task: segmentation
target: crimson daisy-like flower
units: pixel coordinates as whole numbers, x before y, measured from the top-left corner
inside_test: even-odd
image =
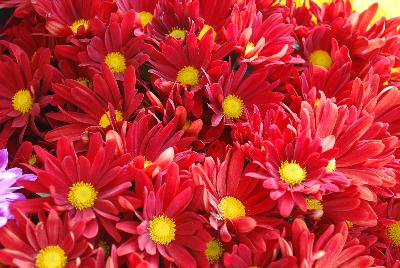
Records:
[[[217,126],[225,117],[225,121],[237,120],[243,117],[246,109],[252,111],[254,105],[256,105],[261,112],[265,112],[265,110],[273,106],[277,107],[277,106],[283,98],[283,94],[273,91],[277,83],[270,83],[266,81],[269,72],[265,69],[260,69],[249,74],[246,73],[249,68],[246,63],[242,63],[236,72],[226,64],[222,69],[221,77],[217,83],[207,84],[206,89],[210,102],[209,106],[215,114],[213,115],[211,120],[212,126]]]
[[[50,65],[50,53],[48,49],[43,49],[37,52],[36,56],[31,60],[23,50],[14,44],[2,42],[10,51],[11,56],[3,55],[0,59],[0,122],[1,129],[0,134],[1,142],[5,144],[11,135],[18,130],[20,133],[20,140],[28,127],[39,137],[43,135],[36,124],[35,120],[41,120],[40,110],[45,107],[50,103],[51,97],[47,95],[51,87],[51,82],[58,80],[55,78],[60,78],[59,74],[55,68]],[[46,121],[41,121],[45,127]]]
[[[291,240],[280,239],[281,259],[269,266],[274,268],[282,267],[283,264],[293,264],[289,267],[301,267],[306,263],[311,267],[370,267],[374,262],[374,258],[367,255],[363,255],[366,249],[365,246],[359,244],[357,239],[348,238],[348,229],[346,223],[341,223],[336,226],[331,225],[321,234],[317,236],[309,230],[305,222],[300,219],[295,219],[292,225],[292,229]]]
[[[265,212],[271,210],[277,203],[268,197],[268,192],[264,189],[259,181],[245,176],[245,174],[255,168],[251,163],[244,169],[244,156],[241,150],[232,150],[228,151],[224,161],[218,166],[211,157],[206,158],[204,165],[196,165],[192,167],[193,175],[196,185],[204,185],[207,194],[204,200],[204,205],[207,211],[210,211],[210,224],[214,229],[219,230],[222,242],[228,242],[238,239],[247,245],[253,250],[264,251],[266,248],[265,237],[269,234],[273,237],[272,225],[279,224],[279,220],[265,216]]]
[[[255,64],[266,62],[285,62],[291,59],[290,55],[293,50],[294,39],[291,35],[292,25],[284,23],[282,14],[278,13],[271,14],[264,19],[262,13],[257,11],[254,1],[250,1],[245,9],[242,10],[236,5],[233,10],[231,16],[226,25],[225,36],[227,41],[235,43],[236,49],[241,54],[241,61],[254,63]]]
[[[137,69],[139,67],[149,59],[147,54],[150,50],[150,46],[145,43],[143,37],[134,37],[135,21],[135,12],[128,12],[128,13],[121,15],[121,19],[111,20],[110,24],[106,27],[105,32],[92,38],[85,51],[80,52],[78,55],[79,60],[82,66],[87,66],[95,72],[100,72],[102,63],[106,63],[118,80],[123,80],[125,71],[131,65]]]
[[[196,255],[204,255],[206,248],[206,242],[209,235],[204,235],[203,225],[205,221],[200,214],[194,212],[190,205],[193,198],[194,192],[190,184],[182,182],[179,173],[179,167],[173,162],[168,169],[162,185],[153,191],[148,192],[145,198],[142,214],[135,210],[133,205],[127,199],[119,198],[120,202],[123,207],[135,213],[137,220],[129,221],[122,221],[116,224],[118,229],[132,235],[118,248],[118,255],[124,255],[134,252],[144,255],[146,260],[152,265],[158,266],[160,255],[168,263],[174,263],[179,267],[196,267]]]
[[[101,19],[108,18],[111,10],[111,5],[104,1],[98,0],[90,0],[86,1],[74,0],[38,0],[33,3],[33,6],[38,13],[46,19],[46,28],[53,36],[64,36],[83,35],[89,31],[89,21],[95,17]]]
[[[57,153],[55,157],[42,148],[36,146],[35,151],[38,157],[44,164],[43,169],[35,169],[39,179],[34,183],[21,183],[26,189],[32,192],[46,194],[51,196],[35,199],[30,199],[19,203],[18,207],[22,210],[35,211],[49,205],[60,211],[68,213],[74,223],[83,220],[87,222],[83,235],[89,238],[96,236],[99,230],[99,225],[111,235],[117,241],[120,237],[114,225],[118,218],[118,209],[115,204],[117,196],[125,191],[131,186],[130,177],[125,171],[126,159],[115,156],[116,142],[111,139],[104,144],[101,134],[97,133],[90,138],[88,152],[84,155],[77,155],[72,142],[65,137],[61,137],[57,144]]]
[[[76,80],[68,79],[62,84],[53,84],[53,90],[56,94],[54,104],[58,104],[60,112],[52,112],[47,114],[48,117],[58,121],[67,123],[48,132],[45,137],[47,141],[56,141],[63,135],[68,137],[75,141],[80,140],[85,132],[91,129],[98,130],[106,130],[121,123],[125,120],[129,120],[141,103],[143,98],[143,94],[139,93],[135,87],[136,83],[136,76],[133,66],[128,67],[125,73],[125,77],[123,82],[118,82],[110,69],[103,63],[102,70],[102,75],[96,73],[93,78],[93,89],[88,87],[88,83],[80,82]]]
[[[131,10],[134,10],[137,14],[139,16],[140,24],[143,28],[148,24],[152,22],[154,15],[156,4],[160,1],[156,0],[139,0],[135,1],[125,0],[116,0],[115,2],[117,6],[119,11],[123,13],[127,12]]]
[[[85,227],[85,223],[81,221],[72,224],[68,217],[61,218],[55,210],[50,210],[48,217],[40,217],[39,223],[35,224],[18,210],[16,220],[10,223],[6,226],[0,229],[1,240],[0,243],[6,248],[0,249],[0,261],[8,267],[35,267],[39,268],[58,267],[94,267],[94,261],[89,255],[94,248],[82,235]]]
[[[322,139],[311,137],[311,129],[289,126],[282,130],[273,124],[269,126],[271,135],[263,142],[264,150],[252,156],[258,165],[265,170],[265,174],[254,172],[248,173],[248,176],[261,179],[265,188],[270,189],[270,196],[273,200],[277,200],[280,213],[284,218],[289,216],[295,204],[303,211],[307,211],[306,202],[306,195],[316,196],[318,200],[325,193],[340,191],[340,187],[346,187],[350,185],[350,181],[346,177],[341,174],[332,172],[327,172],[329,161],[328,156],[324,154]]]

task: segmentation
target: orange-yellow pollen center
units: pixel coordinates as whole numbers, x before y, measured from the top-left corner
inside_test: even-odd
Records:
[[[227,119],[238,119],[242,116],[244,109],[244,104],[242,99],[241,99],[237,96],[233,94],[231,94],[224,98],[224,99],[222,103],[222,107],[223,111]]]
[[[149,12],[145,11],[141,11],[143,12],[139,12],[138,15],[139,15],[141,24],[143,28],[148,24],[151,23],[151,22],[153,18],[153,14]]]
[[[73,32],[74,33],[76,34],[77,33],[79,28],[82,26],[83,26],[84,30],[87,30],[89,25],[89,24],[88,20],[82,19],[78,19],[77,21],[76,19],[70,27]]]
[[[394,246],[399,247],[400,247],[400,221],[397,221],[397,222],[388,226],[387,231],[387,235],[389,239],[393,241]]]
[[[331,66],[333,62],[331,57],[327,51],[321,50],[316,50],[312,52],[309,57],[310,62],[314,65],[320,66],[326,69],[329,69]]]
[[[110,118],[110,113],[108,110],[108,112],[103,114],[100,119],[99,124],[102,128],[106,128],[110,126],[110,121],[109,116]],[[115,110],[115,118],[116,122],[120,122],[123,121],[123,115],[121,111],[117,110]]]
[[[35,262],[37,268],[62,268],[66,267],[67,261],[67,257],[64,250],[59,246],[57,245],[52,245],[44,248],[40,250],[38,254],[36,255]]]
[[[170,31],[169,36],[173,37],[177,39],[184,39],[186,35],[186,30],[176,27],[174,28],[173,28],[171,32]]]
[[[199,81],[199,76],[200,74],[198,69],[197,69],[193,66],[186,66],[180,70],[179,71],[176,79],[181,85],[186,86],[193,86],[198,85]]]
[[[304,181],[306,178],[307,174],[306,169],[302,168],[296,161],[290,161],[292,162],[284,161],[279,168],[279,172],[281,180],[291,185],[292,186],[297,185]]]
[[[218,207],[222,215],[225,220],[229,219],[229,220],[244,216],[246,215],[246,211],[245,207],[242,202],[238,199],[234,197],[228,196],[224,196],[226,197],[223,197],[218,205]]]
[[[69,188],[68,197],[68,202],[77,209],[81,210],[93,207],[97,198],[98,193],[92,184],[85,182],[82,181],[75,183]]]
[[[205,254],[210,264],[211,263],[215,263],[219,262],[220,259],[223,254],[224,250],[222,244],[219,240],[214,238],[207,243],[207,248]]]
[[[312,210],[323,210],[323,205],[320,200],[314,199],[306,199],[307,209],[311,211]]]
[[[23,114],[29,113],[32,107],[33,103],[33,99],[29,90],[25,89],[20,89],[22,90],[17,91],[13,97],[12,100],[12,105],[14,109],[15,110]]]
[[[107,54],[104,60],[105,64],[106,63],[113,73],[123,73],[126,69],[126,60],[124,56],[124,55],[119,52],[111,52]]]
[[[148,229],[151,240],[157,244],[162,245],[167,245],[175,239],[176,225],[174,220],[164,215],[160,215],[155,217],[149,222],[149,226]]]

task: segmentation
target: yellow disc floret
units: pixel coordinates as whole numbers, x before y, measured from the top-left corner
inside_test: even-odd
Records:
[[[220,259],[223,254],[224,250],[222,244],[219,240],[214,238],[207,243],[207,248],[205,254],[207,258],[210,263],[215,263],[219,262]]]
[[[216,32],[213,27],[207,24],[204,24],[204,25],[198,36],[198,40],[199,39],[201,40],[204,36],[210,29],[212,30],[212,34],[215,41],[216,36]]]
[[[59,246],[57,245],[52,245],[44,248],[40,250],[38,254],[36,255],[36,259],[35,263],[37,268],[62,268],[66,267],[67,261],[67,257],[64,250]]]
[[[123,73],[126,69],[126,60],[124,56],[124,55],[119,52],[111,52],[107,54],[104,60],[105,64],[106,63],[113,73]]]
[[[280,179],[285,182],[291,185],[292,186],[297,185],[304,181],[306,178],[307,174],[306,169],[301,167],[296,161],[290,161],[292,162],[284,161],[279,168]]]
[[[329,69],[331,66],[333,62],[331,57],[327,51],[321,50],[316,50],[312,52],[309,57],[310,62],[314,65],[320,66],[326,69]]]
[[[306,199],[307,209],[311,211],[312,210],[323,210],[323,205],[320,200],[314,199]]]
[[[149,222],[149,226],[148,229],[151,240],[157,244],[162,245],[167,245],[175,239],[176,226],[174,220],[164,215],[160,215],[155,217]]]
[[[98,193],[92,184],[85,182],[82,181],[75,183],[69,188],[68,197],[68,202],[77,209],[81,210],[93,207],[97,198]]]
[[[86,31],[88,28],[89,23],[88,20],[82,19],[78,19],[80,20],[75,20],[71,26],[70,27],[73,32],[74,33],[76,34],[77,33],[79,28],[82,26],[83,26]]]
[[[331,159],[328,163],[327,168],[326,166],[326,171],[329,172],[334,172],[336,169],[336,159]]]
[[[169,36],[173,37],[177,39],[184,39],[186,35],[186,31],[183,29],[176,27],[174,28],[173,28],[171,32],[170,31]]]
[[[176,79],[181,85],[186,86],[193,86],[198,85],[199,81],[199,77],[200,73],[198,69],[197,69],[193,66],[186,66],[180,70],[179,71]]]
[[[246,211],[245,207],[241,201],[234,197],[228,196],[224,197],[223,197],[218,205],[218,207],[224,219],[229,219],[229,220],[244,216],[246,215]]]
[[[23,114],[29,113],[32,107],[33,103],[33,99],[29,90],[25,89],[20,89],[22,90],[17,91],[13,97],[12,100],[12,105],[14,109],[15,110]]]
[[[390,240],[392,240],[394,246],[399,247],[400,247],[400,221],[397,221],[397,222],[388,226],[387,231],[387,235]]]
[[[139,15],[141,24],[143,28],[148,24],[151,23],[151,22],[153,18],[153,14],[149,12],[145,11],[141,11],[143,12],[139,12],[138,15]]]
[[[88,79],[84,77],[80,77],[76,79],[78,82],[87,87],[91,87],[92,86],[92,82]]]
[[[106,128],[110,126],[110,119],[109,121],[110,112],[107,112],[102,115],[99,121],[99,124],[102,128]],[[123,115],[121,111],[117,110],[115,110],[115,118],[117,122],[119,122],[123,121]]]
[[[231,94],[224,98],[222,105],[223,112],[227,119],[238,119],[242,116],[244,109],[244,104],[242,99],[241,99],[237,96],[233,94]]]

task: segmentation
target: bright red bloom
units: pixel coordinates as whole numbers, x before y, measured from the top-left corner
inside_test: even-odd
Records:
[[[230,19],[225,27],[225,36],[228,42],[233,42],[236,46],[237,51],[241,54],[241,61],[257,64],[265,62],[286,62],[290,60],[293,49],[294,39],[291,35],[292,25],[284,23],[282,14],[278,13],[271,14],[264,20],[261,12],[257,12],[254,1],[249,1],[247,7],[241,11],[237,5],[233,9]]]
[[[16,130],[20,131],[20,141],[28,127],[38,136],[43,136],[35,121],[40,116],[40,110],[45,107],[50,103],[51,97],[47,95],[51,87],[51,82],[60,78],[58,71],[50,65],[50,53],[48,49],[42,49],[37,52],[35,57],[31,60],[23,50],[14,44],[3,42],[3,44],[10,50],[11,56],[1,56],[0,61],[0,124],[1,128],[0,133],[0,139],[2,143],[6,144],[8,139]],[[46,121],[42,121],[41,127],[46,126],[42,123]]]
[[[210,102],[209,106],[215,114],[213,115],[211,120],[212,126],[217,126],[225,117],[225,121],[231,122],[231,121],[243,118],[247,111],[252,111],[255,104],[263,114],[268,108],[275,107],[283,100],[283,94],[272,91],[276,87],[277,83],[270,84],[265,80],[269,72],[265,69],[259,69],[256,71],[247,74],[249,67],[244,63],[242,63],[237,71],[235,71],[226,64],[221,67],[222,72],[218,83],[213,83],[206,86],[206,88]]]
[[[94,18],[101,19],[108,19],[111,9],[111,5],[105,1],[97,0],[89,0],[85,1],[77,0],[38,0],[33,3],[33,6],[37,12],[46,19],[46,28],[53,36],[72,36],[76,35],[80,36],[86,34],[90,29],[90,20]]]
[[[291,267],[302,267],[305,265],[312,267],[371,267],[374,262],[374,257],[363,255],[366,249],[364,246],[360,245],[358,239],[348,239],[348,229],[345,223],[338,224],[335,228],[332,224],[321,234],[317,236],[309,230],[304,221],[300,219],[296,219],[292,225],[292,237],[289,244],[286,240],[280,238],[280,245],[282,256],[282,260],[268,266],[274,268],[282,267],[283,263],[292,263]]]
[[[265,251],[266,247],[265,237],[274,237],[274,232],[272,226],[279,224],[279,220],[272,217],[265,216],[265,212],[269,211],[277,204],[272,200],[268,198],[268,193],[261,185],[259,181],[245,176],[246,173],[254,169],[254,165],[250,164],[244,169],[244,154],[239,150],[230,150],[225,157],[225,160],[219,165],[215,163],[213,159],[209,157],[205,159],[204,166],[196,165],[191,168],[196,185],[204,185],[207,193],[203,200],[205,209],[210,214],[209,218],[211,226],[220,232],[221,241],[226,243],[231,241],[238,240],[250,247],[252,250]]]
[[[269,267],[268,265],[273,254],[273,247],[261,253],[255,253],[250,250],[245,244],[240,244],[238,245],[234,245],[231,253],[225,253],[223,259],[224,265],[228,268],[239,268],[260,267]]]
[[[0,243],[6,248],[0,249],[0,261],[8,267],[30,267],[47,268],[50,262],[56,267],[77,267],[81,265],[88,267],[94,267],[94,261],[89,255],[94,247],[82,236],[85,226],[84,222],[80,221],[72,224],[68,217],[60,218],[56,211],[51,210],[47,218],[41,217],[38,223],[35,224],[19,211],[17,215],[16,221],[10,222],[5,227],[0,229],[1,240]]]
[[[117,224],[117,228],[132,235],[131,237],[118,248],[118,255],[125,255],[132,252],[140,252],[151,265],[158,266],[159,262],[159,257],[163,257],[166,262],[175,264],[180,267],[196,267],[196,255],[204,255],[206,248],[205,240],[209,237],[204,235],[203,226],[205,220],[199,214],[194,212],[191,203],[194,193],[191,185],[181,180],[178,166],[172,162],[164,178],[164,182],[156,191],[151,191],[146,195],[142,214],[135,210],[133,205],[126,199],[120,197],[120,202],[123,207],[135,213],[137,221],[122,221]]]
[[[36,146],[35,151],[38,157],[45,164],[43,169],[33,169],[38,175],[38,179],[33,183],[22,184],[26,189],[38,193],[48,194],[52,197],[45,198],[30,199],[18,204],[18,208],[22,210],[33,211],[44,208],[48,204],[63,212],[67,212],[73,223],[84,219],[87,223],[83,235],[89,238],[96,236],[99,230],[99,225],[103,228],[117,241],[120,237],[113,223],[118,220],[118,209],[115,204],[116,197],[127,190],[131,185],[131,176],[125,172],[125,166],[127,159],[115,157],[116,145],[115,141],[107,141],[104,145],[101,135],[97,133],[91,137],[87,154],[78,156],[71,141],[64,137],[60,138],[57,145],[57,157],[52,155],[41,147]]]
[[[130,12],[128,11],[133,10],[136,12],[137,16],[137,23],[143,28],[153,21],[154,14],[155,12],[155,8],[158,2],[158,0],[139,0],[135,1],[125,0],[116,0],[115,2],[117,6],[119,11],[123,13]]]
[[[135,25],[135,16],[134,12],[128,12],[119,18],[112,20],[105,30],[104,34],[97,35],[92,39],[87,47],[86,51],[81,52],[77,55],[82,66],[87,66],[95,72],[100,72],[102,63],[107,64],[118,80],[123,80],[125,71],[131,65],[137,69],[139,67],[148,59],[147,53],[149,52],[150,46],[145,43],[143,37],[135,37],[134,33]]]
[[[289,216],[295,204],[303,211],[307,211],[306,202],[306,195],[313,196],[319,200],[323,194],[339,191],[341,187],[349,186],[350,182],[347,178],[340,174],[327,171],[329,161],[328,156],[323,154],[323,144],[321,138],[313,138],[311,135],[311,129],[289,126],[282,130],[275,125],[269,125],[271,135],[264,142],[265,153],[254,153],[252,154],[256,163],[265,170],[266,174],[254,172],[248,173],[249,176],[256,178],[261,179],[264,187],[271,190],[270,196],[273,200],[277,200],[280,213],[283,217]]]
[[[109,68],[104,63],[102,75],[98,74],[94,75],[93,80],[93,89],[89,88],[87,83],[80,82],[68,79],[62,84],[53,84],[53,90],[56,94],[54,104],[58,104],[60,112],[47,113],[48,117],[68,124],[56,128],[48,132],[45,137],[47,141],[56,141],[63,135],[68,137],[75,141],[80,140],[86,131],[92,130],[97,131],[104,131],[110,127],[114,127],[126,120],[130,119],[143,100],[143,94],[139,93],[135,87],[136,83],[135,69],[131,65],[126,71],[124,81],[119,83]]]

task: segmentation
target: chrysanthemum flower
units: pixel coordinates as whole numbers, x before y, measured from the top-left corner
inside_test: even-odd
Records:
[[[95,36],[88,45],[86,51],[80,52],[78,56],[82,66],[87,66],[95,71],[100,72],[102,63],[106,63],[118,80],[123,80],[124,73],[131,64],[133,67],[138,68],[148,59],[149,45],[145,44],[143,37],[134,37],[134,28],[135,16],[134,12],[129,12],[121,16],[123,18],[119,21],[111,21],[109,25],[105,30],[104,34]]]
[[[198,254],[204,254],[206,247],[205,238],[203,232],[203,225],[205,221],[200,214],[194,212],[190,204],[193,198],[193,188],[188,184],[184,185],[179,175],[179,167],[173,162],[169,168],[165,176],[165,181],[155,192],[151,191],[146,195],[143,209],[143,213],[138,213],[129,202],[119,202],[127,209],[133,211],[138,218],[138,221],[122,221],[117,224],[117,229],[133,235],[118,248],[118,255],[124,255],[134,252],[146,255],[145,259],[149,261],[151,265],[157,266],[159,262],[159,257],[163,257],[165,261],[176,264],[179,267],[196,267],[196,261],[195,256]]]
[[[263,145],[265,149],[264,157],[254,155],[256,163],[264,169],[267,174],[260,174],[256,172],[248,173],[248,176],[261,179],[264,187],[271,190],[270,196],[273,200],[277,200],[280,213],[283,217],[288,217],[292,211],[295,204],[303,211],[307,211],[306,204],[306,195],[311,195],[319,197],[326,193],[339,191],[341,187],[349,186],[350,182],[347,178],[340,174],[326,171],[330,160],[323,153],[323,144],[321,138],[312,138],[310,128],[299,128],[295,129],[292,125],[280,131],[276,125],[271,125],[270,130],[272,135],[266,140]]]
[[[224,65],[221,77],[217,83],[213,83],[206,86],[206,90],[210,101],[209,107],[213,110],[214,114],[211,120],[212,126],[217,126],[225,117],[225,121],[233,121],[243,118],[246,110],[252,110],[255,104],[263,113],[268,108],[275,106],[283,99],[283,94],[272,91],[276,87],[276,83],[271,84],[265,80],[269,72],[265,69],[261,69],[247,74],[249,67],[244,63],[242,63],[237,71],[233,71],[228,65]]]
[[[152,22],[154,15],[156,5],[158,2],[158,0],[139,0],[135,1],[125,0],[116,0],[115,2],[118,8],[118,10],[124,13],[133,10],[137,13],[138,16],[140,21],[140,25],[144,28],[148,24]]]
[[[59,104],[59,112],[48,113],[47,116],[58,121],[67,123],[66,125],[58,127],[48,132],[45,137],[49,141],[57,141],[61,135],[69,137],[74,141],[80,140],[84,132],[89,129],[106,130],[113,126],[121,123],[125,120],[129,120],[141,103],[143,98],[143,94],[137,92],[135,71],[131,65],[124,74],[124,82],[119,85],[112,71],[104,64],[102,70],[102,75],[96,74],[93,79],[93,89],[89,88],[87,84],[74,80],[67,79],[63,84],[54,84],[53,89],[56,94],[55,100],[60,99]],[[63,109],[64,104],[67,108]]]
[[[31,174],[24,174],[20,168],[14,168],[6,169],[8,162],[8,153],[7,149],[1,149],[0,152],[0,227],[4,226],[7,223],[8,219],[13,218],[13,216],[10,210],[10,205],[16,201],[25,199],[24,195],[20,193],[14,192],[16,191],[23,188],[17,184],[19,180],[27,180],[32,181],[36,179],[36,176]]]
[[[231,253],[225,253],[223,257],[223,262],[226,268],[237,268],[260,267],[268,267],[269,261],[271,261],[267,258],[272,256],[273,248],[265,252],[259,253],[255,253],[250,250],[245,244],[240,244],[238,245],[234,245]]]
[[[231,14],[231,18],[227,23],[225,34],[227,41],[235,43],[238,51],[241,55],[242,61],[255,63],[270,62],[285,62],[291,59],[290,55],[293,50],[294,39],[291,35],[292,25],[284,23],[282,14],[278,13],[270,14],[265,20],[261,12],[257,12],[255,8],[251,7],[252,3],[250,2],[248,7],[240,12],[238,6],[235,6]]]
[[[0,133],[0,142],[6,144],[8,139],[16,130],[20,131],[20,141],[28,127],[39,137],[43,135],[36,124],[34,120],[41,116],[40,109],[45,107],[50,103],[51,99],[47,94],[51,87],[51,83],[59,73],[50,64],[50,54],[48,49],[40,50],[36,55],[32,61],[22,49],[11,43],[1,42],[10,50],[12,57],[3,55],[0,61],[0,123],[1,128]]]
[[[41,147],[34,147],[38,157],[44,164],[44,169],[34,169],[38,175],[37,182],[20,182],[26,189],[36,193],[49,194],[51,198],[42,198],[24,201],[19,203],[18,208],[22,210],[34,211],[43,207],[42,203],[48,203],[61,211],[67,212],[73,222],[85,220],[87,223],[84,233],[85,237],[91,238],[97,235],[100,226],[106,230],[114,239],[119,240],[119,235],[114,226],[114,222],[120,219],[117,216],[118,210],[115,204],[115,198],[120,194],[128,189],[131,185],[130,181],[132,178],[126,173],[124,168],[125,162],[115,156],[116,145],[115,141],[107,141],[104,145],[101,135],[97,133],[90,138],[88,152],[84,155],[78,156],[71,141],[65,137],[61,137],[57,145],[57,155],[53,156]]]
[[[101,19],[109,17],[111,9],[111,5],[104,1],[98,0],[90,0],[86,1],[74,0],[38,0],[33,3],[33,6],[38,13],[46,19],[46,28],[53,36],[65,36],[82,35],[88,32],[89,28],[89,21],[95,17]]]
[[[8,267],[31,267],[44,268],[55,267],[59,268],[84,266],[89,267],[94,267],[94,260],[89,257],[93,247],[82,235],[85,225],[83,222],[71,223],[68,217],[61,219],[55,210],[51,210],[47,218],[41,218],[36,225],[19,211],[16,221],[11,222],[5,227],[0,229],[1,240],[0,242],[4,247],[0,252],[0,261]]]
[[[370,267],[374,262],[374,257],[363,255],[366,249],[365,246],[359,244],[358,239],[348,239],[348,229],[346,224],[342,223],[335,226],[331,225],[321,234],[317,236],[311,231],[308,228],[304,221],[300,219],[296,219],[292,225],[292,233],[290,243],[280,238],[280,244],[282,259],[295,259],[296,267],[300,267],[306,263],[311,267]],[[280,266],[271,266],[272,267],[282,267]]]
[[[223,242],[228,242],[238,239],[247,245],[253,250],[265,251],[266,245],[263,237],[269,232],[272,232],[272,226],[280,220],[265,216],[265,212],[269,211],[275,206],[276,202],[268,198],[268,192],[261,186],[260,182],[254,179],[246,177],[245,174],[255,167],[250,164],[244,169],[244,154],[239,150],[230,150],[221,164],[217,166],[212,158],[207,157],[203,166],[198,165],[191,167],[196,185],[203,185],[207,191],[207,195],[204,200],[204,205],[206,209],[210,214],[210,222],[211,226],[220,232],[220,237]]]

